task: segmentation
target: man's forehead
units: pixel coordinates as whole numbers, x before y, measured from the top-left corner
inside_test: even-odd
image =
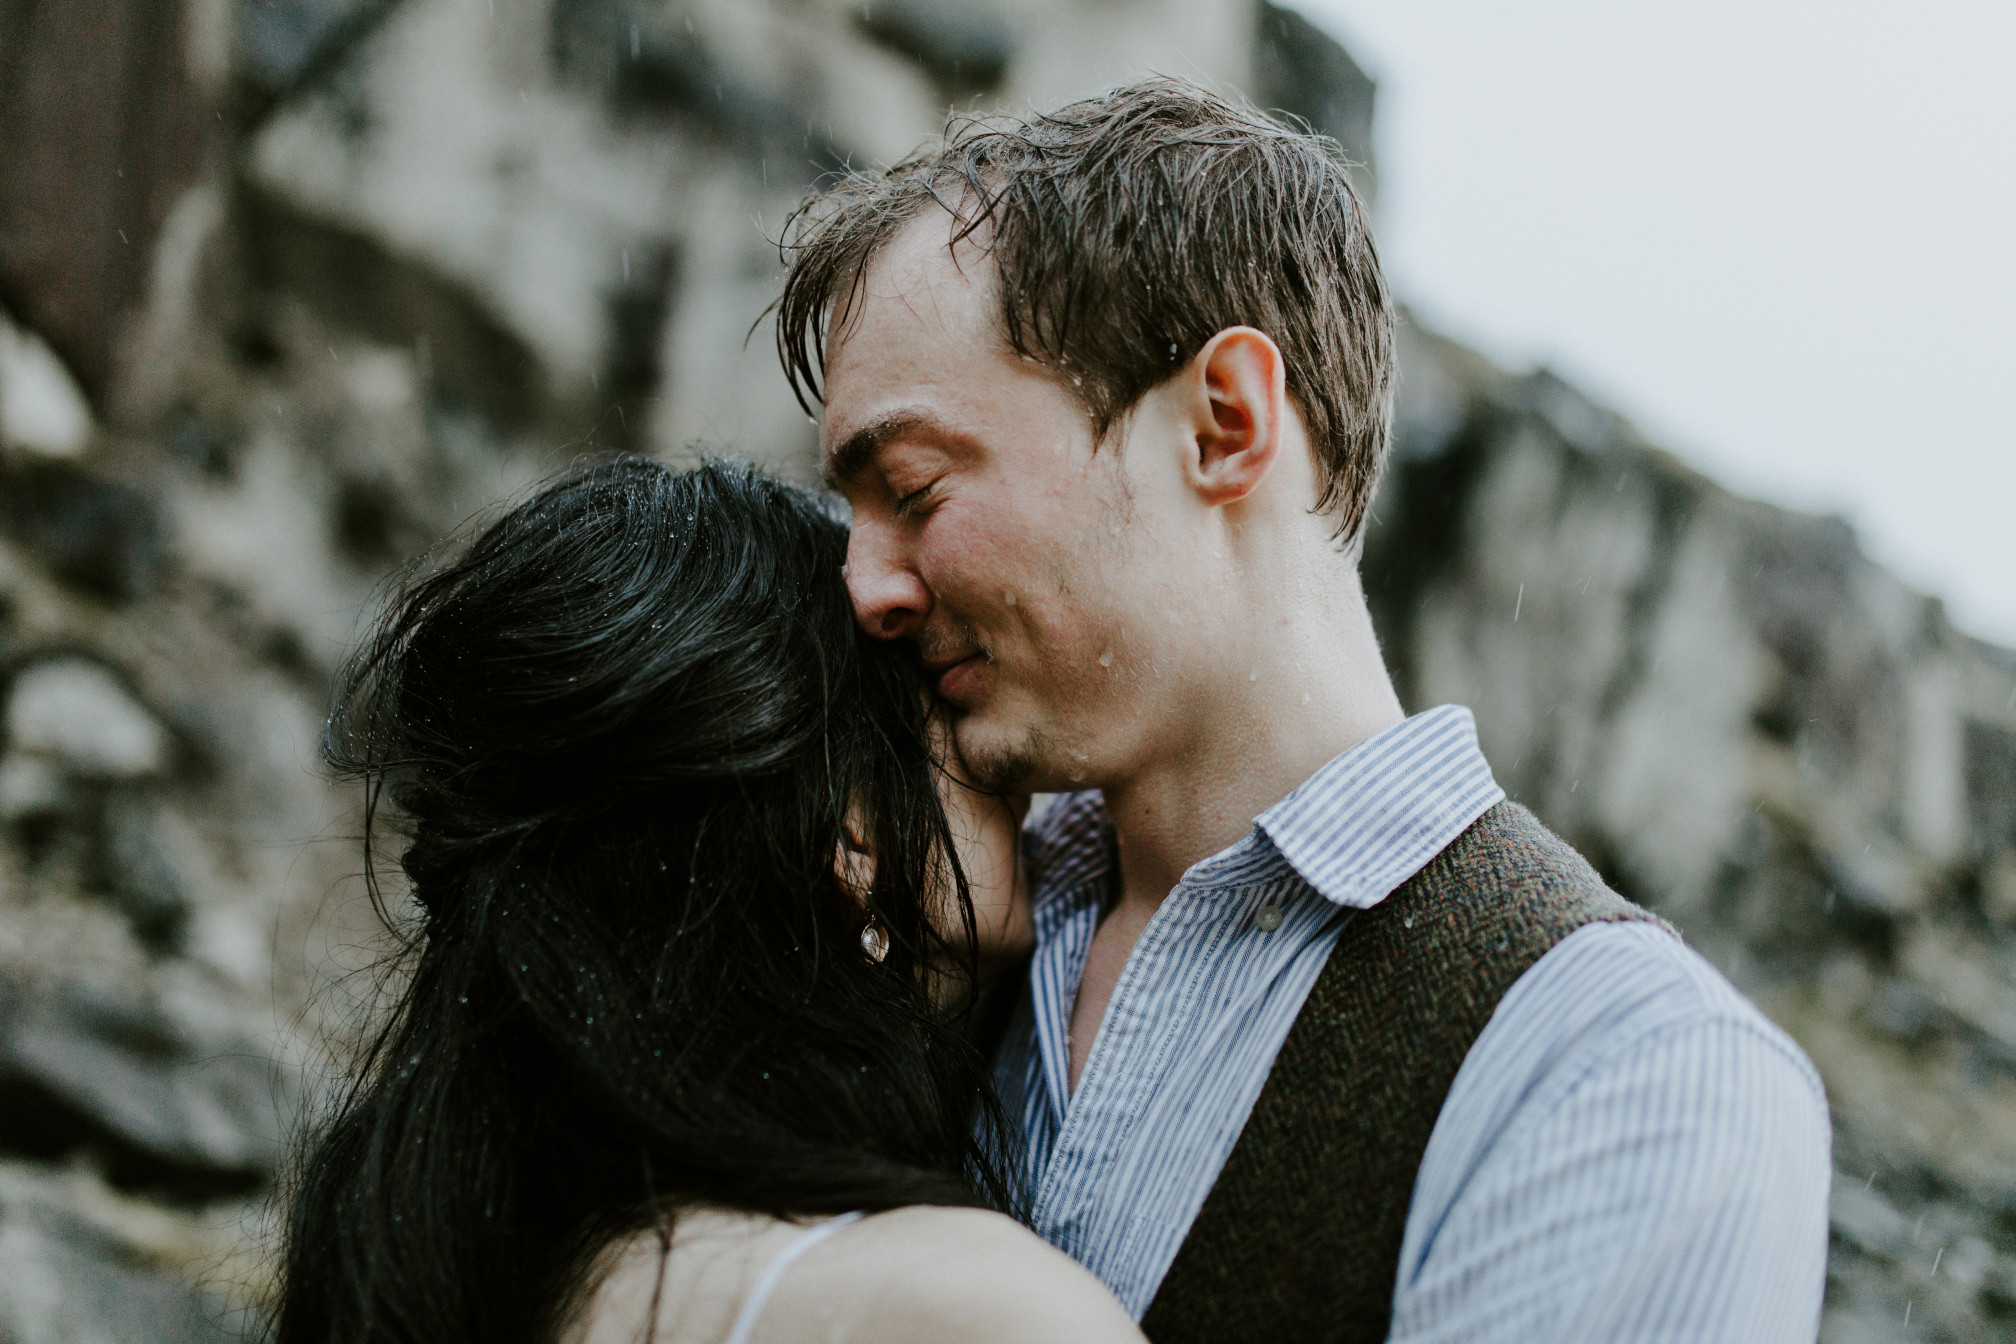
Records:
[[[970,230],[943,208],[934,205],[899,229],[872,261],[885,267],[889,275],[903,277],[906,282],[959,287],[986,286],[995,278],[995,269],[983,230]]]
[[[993,308],[997,282],[992,258],[971,238],[954,243],[950,217],[934,207],[927,215],[911,222],[870,258],[858,286],[832,314],[829,330],[829,365],[843,365],[849,360],[872,361],[891,340],[941,343],[946,340],[984,342],[993,336]]]
[[[963,406],[988,377],[989,367],[1008,357],[994,314],[993,263],[979,247],[969,241],[952,248],[949,215],[935,211],[908,226],[871,260],[851,306],[834,314],[828,344],[822,441],[823,473],[840,484],[871,463],[876,448]]]

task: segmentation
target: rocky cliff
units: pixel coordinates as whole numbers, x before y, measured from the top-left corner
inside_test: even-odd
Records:
[[[315,751],[330,674],[378,581],[432,538],[583,451],[623,445],[676,455],[698,440],[807,472],[812,433],[776,375],[759,317],[778,275],[765,232],[832,166],[895,158],[938,127],[947,106],[1044,105],[1150,69],[1203,75],[1316,122],[1369,164],[1372,87],[1346,53],[1294,13],[1254,0],[870,0],[86,0],[64,7],[0,0],[0,1139],[0,1341],[218,1340],[254,1331],[270,1292],[270,1195],[285,1139],[374,1005],[374,927],[357,880],[355,798],[326,784]],[[1668,914],[1813,1054],[1835,1099],[1840,1172],[1827,1338],[1922,1337],[1989,1339],[2016,1304],[2016,976],[2016,656],[1974,642],[1862,557],[1846,528],[1733,498],[1546,374],[1516,377],[1410,327],[1398,456],[1379,501],[1366,574],[1409,703],[1472,703],[1499,774],[1632,893]]]
[[[1485,749],[1505,787],[1573,840],[1620,890],[1660,911],[1804,1046],[1824,1077],[1834,1113],[1836,1181],[1826,1340],[2006,1338],[2016,1314],[2016,714],[2016,655],[1956,631],[1936,599],[1912,592],[1867,559],[1842,521],[1789,513],[1734,496],[1645,441],[1627,423],[1544,371],[1514,377],[1430,333],[1408,329],[1396,457],[1380,493],[1364,571],[1386,651],[1410,708],[1454,700],[1475,708]]]

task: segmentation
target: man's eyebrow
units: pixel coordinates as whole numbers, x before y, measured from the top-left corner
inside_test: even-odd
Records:
[[[862,475],[869,467],[882,446],[891,439],[925,424],[924,418],[914,412],[900,411],[884,416],[853,432],[830,453],[822,465],[821,474],[828,487],[837,490]]]

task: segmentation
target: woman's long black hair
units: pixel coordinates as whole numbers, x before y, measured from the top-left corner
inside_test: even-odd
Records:
[[[930,917],[951,891],[971,937],[972,915],[936,794],[926,706],[905,654],[859,635],[841,578],[846,532],[815,497],[747,470],[713,463],[679,474],[646,459],[620,458],[574,470],[482,531],[457,559],[410,583],[343,677],[324,750],[389,805],[409,839],[402,863],[418,913],[402,926],[404,989],[348,1091],[308,1146],[291,1203],[277,1339],[283,1344],[550,1339],[611,1238],[667,1223],[684,1200],[796,1214],[928,1203],[1000,1203],[1005,1194],[971,1121],[985,1087],[984,1061],[931,1001],[928,972],[950,949]],[[880,965],[862,951],[865,910],[834,872],[851,821],[876,860],[868,902],[891,940]]]

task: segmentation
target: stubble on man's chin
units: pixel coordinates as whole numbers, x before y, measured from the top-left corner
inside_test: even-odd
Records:
[[[1048,773],[1046,743],[1041,731],[1033,728],[1006,741],[993,740],[998,736],[976,723],[969,725],[970,714],[955,709],[952,714],[953,736],[967,779],[980,791],[1005,795],[1029,792],[1033,781]]]

